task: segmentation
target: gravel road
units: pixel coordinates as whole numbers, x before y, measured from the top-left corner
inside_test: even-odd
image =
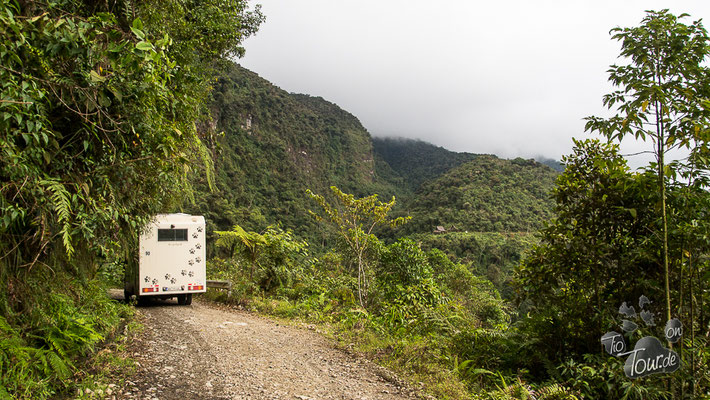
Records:
[[[132,355],[138,362],[138,371],[114,397],[118,399],[293,399],[297,400],[318,399],[416,399],[415,393],[401,385],[391,373],[367,360],[336,349],[328,340],[312,330],[280,324],[272,320],[245,312],[196,301],[190,306],[180,306],[174,301],[156,302],[138,309],[146,328],[135,341]]]

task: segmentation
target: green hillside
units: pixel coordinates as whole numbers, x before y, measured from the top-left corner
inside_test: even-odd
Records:
[[[550,168],[533,160],[508,160],[489,155],[458,153],[418,140],[371,137],[355,116],[320,97],[288,93],[252,72],[234,64],[215,83],[210,107],[213,136],[211,146],[214,153],[215,191],[208,191],[205,183],[200,184],[196,201],[188,211],[205,215],[212,231],[230,229],[235,223],[249,230],[262,231],[268,226],[278,224],[320,248],[329,235],[307,212],[314,207],[305,194],[306,188],[325,195],[332,184],[359,197],[377,193],[384,200],[396,194],[398,201],[395,211],[398,215],[412,215],[412,221],[393,232],[386,228],[377,233],[390,241],[402,235],[411,235],[426,249],[439,248],[453,259],[466,263],[472,271],[489,278],[504,295],[508,294],[507,282],[511,271],[534,240],[533,233],[551,214],[552,201],[548,197],[557,173]],[[443,234],[432,233],[438,225],[448,230]]]
[[[376,156],[391,168],[401,179],[392,182],[403,190],[415,191],[424,183],[434,179],[448,171],[466,162],[473,160],[477,155],[463,152],[454,152],[420,140],[384,137],[386,138],[375,137],[372,142]]]
[[[197,202],[196,211],[202,212],[213,225],[225,230],[236,223],[250,229],[260,230],[271,224],[279,223],[305,237],[313,239],[315,226],[307,211],[310,206],[305,195],[306,188],[323,194],[331,184],[360,196],[373,193],[391,196],[395,191],[391,185],[378,178],[375,169],[370,135],[354,116],[322,98],[299,94],[290,94],[252,72],[234,64],[215,83],[211,101],[212,124],[215,131],[220,133],[214,138],[216,191],[208,194],[206,189]]]
[[[453,258],[465,262],[480,274],[487,276],[501,288],[509,273],[533,239],[532,234],[551,213],[550,192],[557,172],[537,162],[523,159],[507,160],[488,155],[455,152],[418,140],[371,137],[355,116],[320,97],[288,93],[252,72],[234,64],[215,83],[210,107],[212,131],[219,132],[212,139],[216,190],[209,192],[203,182],[196,202],[188,211],[205,214],[213,229],[229,229],[235,224],[260,232],[269,225],[278,224],[317,246],[323,243],[324,231],[307,213],[314,206],[304,194],[308,188],[317,193],[329,193],[328,187],[334,185],[359,197],[375,193],[385,200],[396,194],[398,201],[395,213],[414,217],[409,223],[395,232],[381,231],[382,238],[393,239],[404,234],[413,235],[426,249],[439,248]],[[445,227],[447,234],[432,234],[437,226]]]
[[[537,230],[543,222],[551,217],[553,203],[550,196],[557,173],[552,169],[533,160],[516,159],[508,160],[489,155],[481,155],[419,188],[413,199],[403,209],[414,218],[404,229],[410,233],[422,233],[431,232],[439,225],[449,231],[504,232],[532,232]]]
[[[412,220],[397,232],[387,232],[386,236],[409,235],[418,242],[424,250],[440,249],[452,259],[466,264],[472,272],[489,279],[504,297],[512,296],[512,291],[509,285],[513,270],[528,249],[536,242],[535,233],[551,216],[554,203],[550,196],[558,173],[549,167],[533,160],[516,159],[508,160],[489,155],[479,155],[430,181],[424,181],[420,188],[397,209],[397,215],[412,215]],[[455,159],[451,155],[443,154],[442,158]],[[444,228],[443,232],[438,231],[438,227]]]

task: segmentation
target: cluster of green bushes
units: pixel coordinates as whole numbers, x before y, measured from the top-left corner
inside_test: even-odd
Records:
[[[449,232],[442,234],[423,233],[410,235],[412,239],[418,241],[424,250],[439,249],[446,253],[449,257],[469,266],[472,272],[491,281],[504,299],[511,300],[515,297],[512,285],[513,273],[526,253],[538,240],[535,233],[521,232]]]
[[[615,145],[596,141],[578,141],[572,155],[566,158],[567,169],[560,177],[555,191],[556,215],[540,232],[540,242],[534,245],[516,269],[514,281],[521,309],[528,316],[521,320],[521,329],[533,340],[527,346],[531,356],[528,360],[541,377],[552,377],[577,389],[587,397],[630,398],[696,398],[708,395],[710,388],[707,378],[710,368],[706,334],[710,316],[703,311],[710,300],[702,276],[708,276],[708,225],[702,218],[710,209],[710,197],[705,189],[678,182],[665,188],[670,211],[668,223],[672,233],[668,245],[671,256],[668,293],[673,303],[669,311],[664,303],[663,239],[660,195],[656,189],[658,180],[652,171],[631,173]],[[684,336],[675,349],[683,359],[684,367],[674,374],[630,380],[624,376],[622,362],[608,356],[601,348],[600,335],[609,331],[623,332],[627,342],[632,344],[643,336],[655,336],[663,341],[667,314],[684,322]],[[618,311],[623,302],[633,306],[642,294],[653,300],[651,310],[655,326],[639,322],[638,328],[628,332],[622,329],[624,316]]]

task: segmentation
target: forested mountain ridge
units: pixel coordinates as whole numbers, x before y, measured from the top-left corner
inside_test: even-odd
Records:
[[[234,64],[215,83],[210,106],[213,127],[219,133],[214,144],[216,191],[203,190],[195,208],[205,214],[210,222],[221,229],[228,229],[236,223],[257,231],[278,222],[308,237],[313,223],[307,212],[306,188],[322,193],[331,185],[336,185],[348,191],[363,195],[374,191],[391,194],[393,189],[376,178],[370,136],[355,116],[319,97],[288,93],[250,71]]]
[[[400,186],[411,191],[415,191],[424,183],[437,177],[458,166],[475,158],[476,154],[464,152],[454,152],[438,146],[419,140],[391,137],[373,137],[373,146],[376,156],[397,174],[403,182]]]
[[[442,226],[448,230],[487,232],[532,232],[537,230],[543,222],[552,216],[553,202],[550,195],[558,173],[550,168],[533,160],[527,160],[520,158],[508,160],[489,155],[479,155],[472,160],[449,171],[438,178],[423,184],[412,199],[404,207],[405,211],[414,218],[404,229],[411,233],[423,233],[430,232],[437,226]]]
[[[267,226],[279,224],[285,229],[290,229],[313,245],[320,246],[324,237],[323,228],[308,213],[315,205],[305,195],[305,189],[328,195],[331,184],[359,197],[376,193],[385,201],[396,195],[395,215],[413,217],[407,224],[395,230],[385,228],[377,233],[389,241],[408,233],[426,249],[439,248],[451,257],[470,264],[470,269],[488,277],[506,295],[510,293],[505,284],[524,251],[534,240],[532,233],[551,215],[552,205],[550,194],[557,172],[533,160],[509,160],[490,155],[454,152],[419,140],[396,138],[372,138],[356,117],[321,97],[288,93],[243,67],[234,65],[215,82],[211,105],[213,129],[224,133],[214,142],[216,191],[200,190],[194,212],[204,214],[214,230],[230,230],[234,224],[261,233]],[[446,228],[446,234],[432,234],[438,225]]]
[[[385,200],[397,195],[399,213],[408,213],[415,218],[405,229],[412,233],[430,232],[437,225],[453,226],[472,231],[527,231],[536,228],[549,213],[550,201],[547,197],[556,173],[549,168],[532,160],[507,160],[488,155],[455,152],[418,140],[387,138],[372,138],[356,117],[323,98],[286,92],[253,72],[234,64],[215,83],[210,107],[213,129],[220,133],[214,142],[216,191],[201,190],[194,211],[203,213],[216,228],[228,229],[237,224],[256,231],[277,223],[313,240],[316,227],[307,210],[312,207],[304,193],[307,188],[324,194],[332,184],[359,197],[375,193]]]

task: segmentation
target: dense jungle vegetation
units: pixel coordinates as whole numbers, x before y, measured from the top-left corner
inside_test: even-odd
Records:
[[[205,103],[210,91],[210,79],[231,57],[243,54],[242,40],[255,32],[264,18],[258,8],[249,11],[245,1],[219,0],[195,1],[90,1],[68,0],[28,1],[2,0],[0,8],[0,286],[0,397],[41,399],[70,391],[82,374],[82,360],[117,329],[121,317],[131,310],[108,300],[101,276],[120,274],[120,269],[112,268],[119,260],[131,258],[137,231],[156,213],[170,211],[189,193],[193,174],[212,176],[211,159],[203,141],[214,132],[196,127],[207,113]]]
[[[2,1],[0,54],[0,211],[0,398],[47,398],[68,393],[82,383],[84,361],[132,311],[105,298],[106,282],[117,280],[134,259],[136,234],[154,213],[184,211],[207,216],[210,242],[209,278],[233,281],[231,293],[208,292],[208,297],[268,313],[322,324],[338,342],[369,354],[441,399],[688,399],[710,397],[710,371],[708,294],[708,161],[710,154],[710,75],[706,66],[709,39],[702,24],[664,12],[649,12],[638,27],[613,30],[626,63],[610,68],[610,79],[619,89],[602,100],[617,116],[588,119],[587,129],[605,140],[578,140],[561,173],[535,161],[451,152],[422,142],[372,138],[354,116],[322,98],[288,93],[230,61],[244,52],[241,43],[265,21],[259,9],[237,0],[102,2],[55,0],[42,2]],[[683,321],[684,337],[672,347],[684,360],[680,371],[631,380],[624,375],[623,360],[605,353],[599,339],[604,332],[621,330],[630,345],[644,335],[663,337],[663,328],[670,317]],[[630,170],[618,150],[617,142],[629,134],[648,143],[657,160],[638,172]],[[636,320],[636,329],[622,330],[619,306],[645,295],[651,299],[656,325]],[[667,160],[667,150],[682,146],[690,156],[680,161]]]

